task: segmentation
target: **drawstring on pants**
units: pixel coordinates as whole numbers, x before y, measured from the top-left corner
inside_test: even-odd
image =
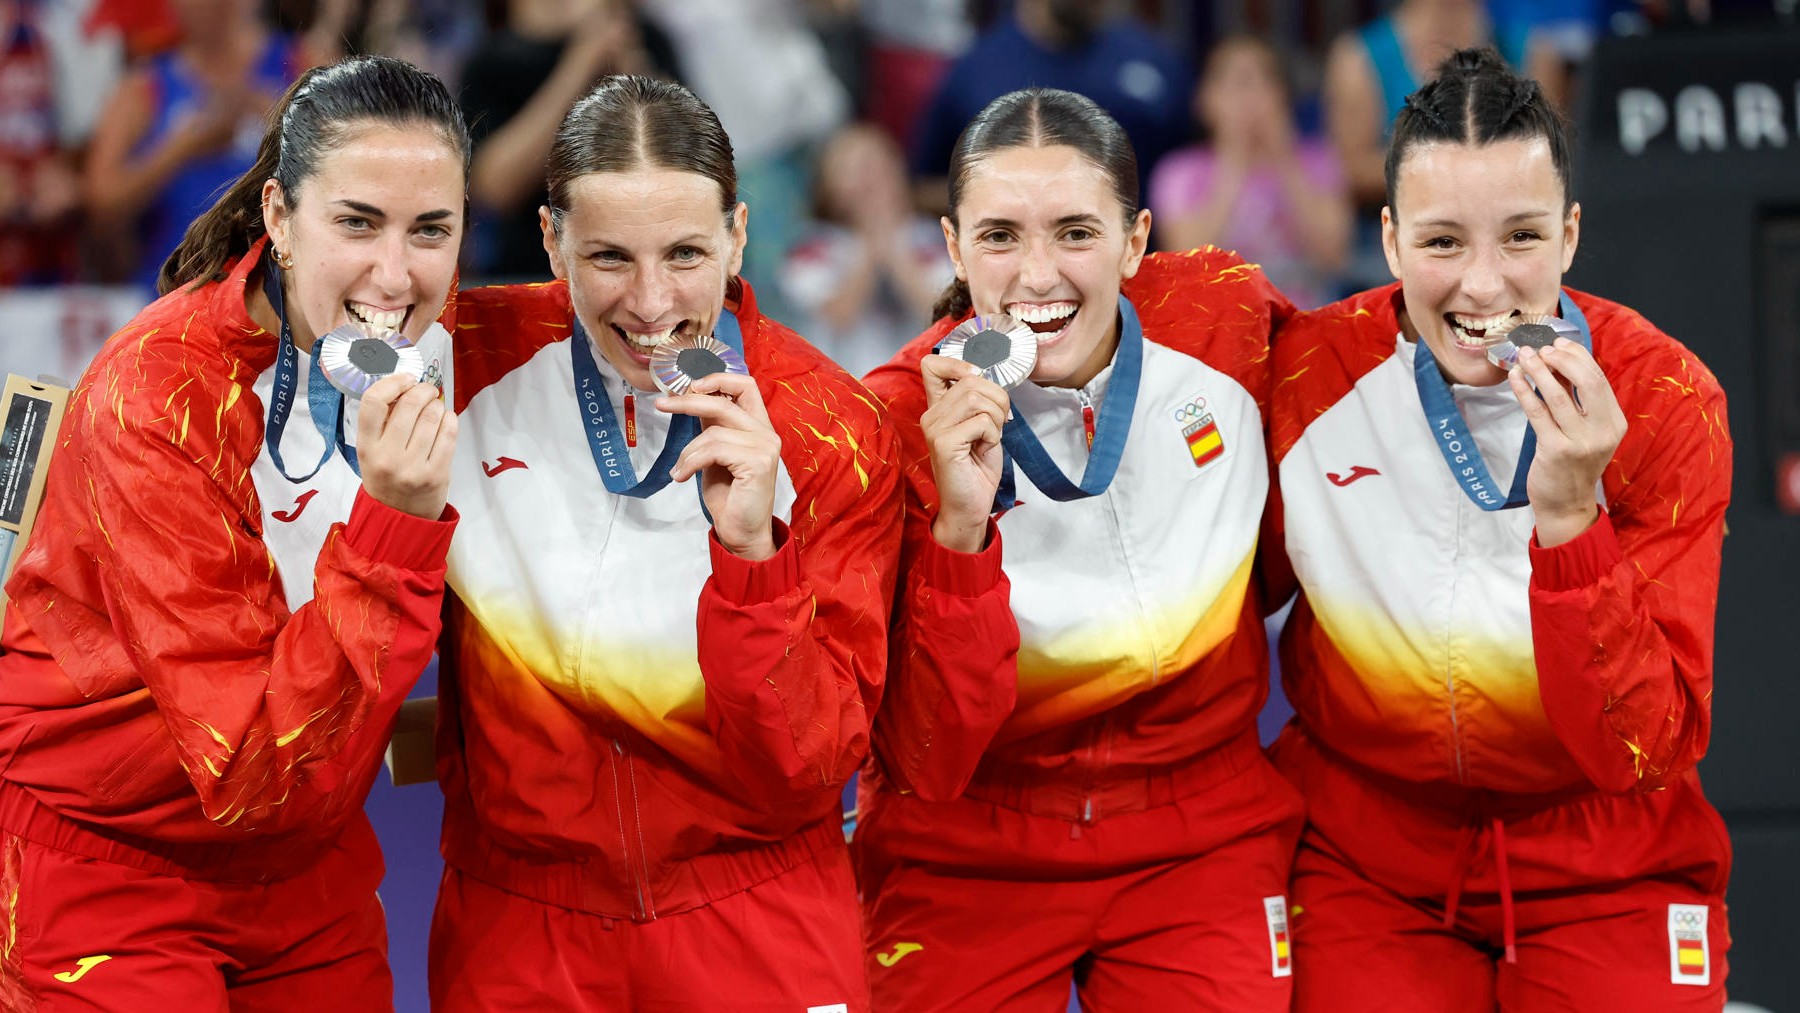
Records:
[[[1487,824],[1493,833],[1495,866],[1502,912],[1504,953],[1506,962],[1516,964],[1516,924],[1503,821],[1496,817]],[[1478,836],[1483,828],[1479,822],[1471,820],[1460,832],[1452,870],[1452,878],[1448,885],[1443,923],[1446,929],[1453,929],[1462,894],[1463,884],[1476,851],[1475,844]]]

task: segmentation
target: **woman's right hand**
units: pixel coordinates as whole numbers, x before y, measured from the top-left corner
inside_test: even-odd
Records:
[[[1007,390],[980,375],[979,369],[963,361],[939,355],[928,355],[920,363],[928,406],[920,422],[930,453],[939,499],[938,513],[933,523],[933,535],[940,544],[955,551],[976,552],[984,547],[987,525],[1003,470],[1002,431],[1011,408]]]
[[[380,380],[361,396],[357,448],[363,486],[370,496],[392,508],[429,520],[439,520],[446,506],[457,430],[457,416],[446,406],[437,387],[402,374],[394,374]]]

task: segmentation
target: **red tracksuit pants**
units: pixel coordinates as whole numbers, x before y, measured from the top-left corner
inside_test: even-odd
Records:
[[[683,1013],[694,1010],[730,1010],[745,1013],[868,1013],[868,987],[863,974],[855,886],[845,849],[839,844],[770,879],[702,906],[640,923],[560,907],[517,895],[446,866],[431,930],[429,978],[433,1013],[612,1013]]]
[[[1039,802],[1065,801],[1071,787],[1061,784],[985,785],[953,803],[931,803],[885,790],[866,794],[855,846],[863,892],[870,979],[879,1013],[1023,1011],[1063,1013],[1073,982],[1087,1010],[1160,1010],[1285,1013],[1289,1006],[1293,964],[1288,951],[1285,892],[1301,815],[1299,800],[1265,759],[1253,736],[1213,751],[1179,770],[1151,772],[1109,787],[1101,819],[1085,824],[1031,811]]]
[[[1717,1011],[1724,1005],[1728,935],[1724,900],[1731,848],[1722,823],[1691,774],[1662,791],[1617,795],[1592,792],[1534,796],[1416,785],[1375,774],[1330,753],[1291,724],[1272,750],[1276,765],[1300,790],[1307,802],[1308,822],[1295,863],[1292,887],[1296,1009],[1297,1013],[1556,1011],[1602,1010]]]
[[[375,890],[383,871],[373,833],[352,830],[320,861],[302,873],[268,883],[204,881],[74,854],[0,832],[0,935],[0,1009],[10,1013],[144,1013],[151,1010],[190,1013],[290,1013],[297,1010],[329,1010],[333,1013],[376,1013],[393,1009],[393,986],[387,960],[385,921]]]

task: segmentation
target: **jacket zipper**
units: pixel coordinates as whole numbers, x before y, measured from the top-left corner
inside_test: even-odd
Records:
[[[1082,825],[1091,826],[1106,814],[1098,808],[1094,790],[1103,770],[1111,763],[1111,714],[1101,714],[1090,733],[1085,751],[1088,763],[1079,820],[1072,827],[1072,837],[1079,837]],[[1132,607],[1141,637],[1147,648],[1151,667],[1152,685],[1160,684],[1160,662],[1153,639],[1148,633],[1140,595],[1133,578],[1115,503],[1110,488],[1100,493],[1127,580],[1132,586]],[[1091,452],[1096,432],[1095,410],[1093,400],[1084,386],[1075,390],[1083,426],[1087,449]],[[1104,756],[1096,760],[1104,741]]]
[[[633,887],[635,908],[634,920],[643,921],[655,919],[654,906],[648,895],[647,877],[643,872],[643,851],[640,811],[631,759],[621,739],[615,737],[611,741],[613,755],[612,772],[616,815],[621,836],[622,856]],[[631,815],[627,818],[625,794],[620,782],[618,767],[626,764],[628,777],[626,787],[629,791]]]
[[[1446,621],[1445,648],[1445,682],[1454,760],[1458,784],[1468,784],[1464,754],[1464,747],[1457,708],[1455,666],[1452,650],[1455,633],[1456,599],[1464,554],[1465,524],[1464,503],[1458,502],[1453,507],[1456,519],[1454,530],[1455,545],[1452,555],[1452,575],[1449,611]],[[1460,499],[1462,494],[1458,491],[1456,495]]]

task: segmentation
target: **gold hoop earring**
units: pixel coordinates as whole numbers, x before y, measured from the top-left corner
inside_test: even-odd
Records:
[[[279,249],[274,249],[272,256],[278,268],[285,271],[292,269],[294,264],[291,254],[283,252]]]

